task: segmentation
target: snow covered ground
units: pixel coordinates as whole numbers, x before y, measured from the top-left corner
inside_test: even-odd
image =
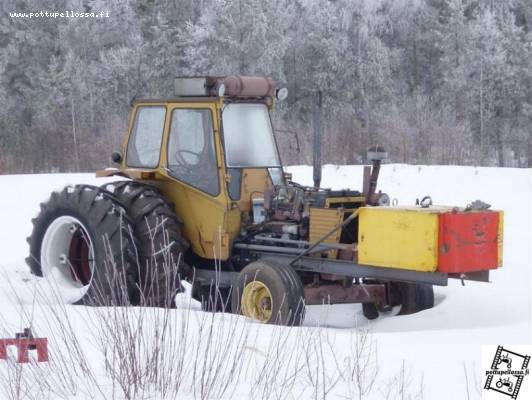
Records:
[[[328,346],[322,357],[326,375],[343,368],[360,328],[368,329],[376,351],[378,374],[373,389],[360,398],[383,399],[393,380],[403,377],[411,397],[390,394],[389,398],[459,399],[464,398],[480,398],[481,372],[481,344],[518,344],[531,343],[531,294],[530,252],[532,217],[532,173],[527,169],[386,165],[381,171],[379,186],[401,205],[414,204],[416,199],[430,194],[435,204],[463,206],[478,198],[505,212],[504,268],[491,274],[492,283],[467,283],[464,288],[459,281],[451,281],[449,287],[436,287],[436,307],[411,316],[385,315],[372,322],[366,321],[357,305],[340,305],[329,307],[309,307],[304,328],[281,328],[243,322],[243,318],[231,315],[217,314],[213,322],[218,328],[218,335],[229,335],[238,324],[254,339],[246,345],[246,370],[256,372],[261,355],[270,355],[271,338],[281,334],[287,338],[278,349],[282,354],[305,351],[300,337],[327,337]],[[10,335],[28,325],[25,311],[42,337],[58,335],[57,327],[47,321],[47,312],[57,306],[40,305],[34,294],[40,283],[28,273],[24,260],[28,252],[25,239],[31,230],[31,219],[38,211],[38,203],[46,199],[51,191],[70,183],[101,184],[110,179],[95,178],[90,174],[56,174],[52,175],[22,175],[0,176],[0,224],[0,334]],[[96,340],[87,327],[99,311],[77,306],[58,307],[64,318],[68,318],[83,350],[89,354],[88,359],[106,393],[113,393],[112,379],[103,372],[103,357],[97,350]],[[359,189],[362,185],[362,166],[326,166],[323,172],[323,187]],[[252,391],[253,381],[244,379],[236,385],[230,395],[234,398],[259,398],[298,398],[297,393],[305,393],[305,398],[324,398],[323,393],[296,391],[297,387],[312,387],[300,380],[282,396],[263,391],[261,395]],[[205,314],[199,311],[173,310],[170,315],[177,320],[190,317],[189,329],[197,339],[199,331],[206,329]],[[357,389],[349,388],[349,379],[343,376],[327,394],[327,398],[358,398]],[[287,167],[299,183],[312,185],[312,169],[307,166]],[[184,387],[178,398],[216,398]],[[6,363],[0,360],[0,380],[9,376]],[[82,390],[71,396],[81,398],[88,395]],[[213,346],[211,352],[221,351],[219,347]],[[0,397],[10,395],[0,389]],[[54,347],[49,351],[53,360]],[[128,310],[133,315],[139,310]]]

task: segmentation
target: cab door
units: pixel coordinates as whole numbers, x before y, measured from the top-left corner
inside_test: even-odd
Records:
[[[176,103],[168,106],[165,130],[167,134],[163,144],[163,156],[161,162],[163,178],[161,188],[164,194],[174,203],[176,212],[184,224],[184,235],[189,241],[195,254],[205,258],[226,260],[230,253],[230,242],[238,232],[240,221],[239,210],[233,210],[226,189],[226,182],[218,121],[218,110],[213,103],[182,104]]]

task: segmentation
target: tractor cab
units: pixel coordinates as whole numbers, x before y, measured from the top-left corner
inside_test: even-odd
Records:
[[[177,78],[174,83],[176,98],[163,100],[139,99],[134,101],[130,117],[129,133],[125,140],[121,154],[115,154],[112,158],[120,163],[120,173],[134,179],[150,180],[174,203],[177,215],[183,220],[185,235],[189,241],[195,254],[202,258],[226,260],[229,256],[231,243],[240,232],[240,228],[252,207],[253,193],[265,193],[271,186],[284,184],[284,176],[269,114],[275,100],[281,100],[287,96],[286,89],[277,90],[272,78],[230,76],[226,77]],[[107,170],[100,174],[109,175],[113,170]]]

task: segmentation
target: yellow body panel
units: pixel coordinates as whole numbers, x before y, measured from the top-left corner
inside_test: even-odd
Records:
[[[309,239],[311,243],[316,242],[331,231],[331,230],[342,222],[344,217],[344,211],[339,209],[310,208],[310,226]],[[341,231],[339,228],[335,233],[326,239],[323,243],[335,244],[339,243]],[[330,250],[326,252],[328,258],[336,258],[337,256],[338,250]]]
[[[240,200],[237,202],[239,207],[242,212],[247,212],[251,210],[251,201],[252,197],[263,197],[265,192],[272,184],[267,169],[261,168],[255,168],[253,169],[244,169],[242,176],[242,183]]]
[[[240,216],[238,212],[230,213],[226,206],[218,198],[210,196],[169,176],[164,180],[160,181],[160,187],[164,194],[174,203],[176,213],[184,224],[183,234],[190,243],[195,254],[205,258],[224,260],[228,258],[231,233],[237,234],[238,230],[234,230],[234,218],[228,218],[234,214],[238,222]]]
[[[420,271],[433,271],[437,270],[438,255],[437,251],[438,241],[438,213],[442,210],[434,209],[416,209],[381,207],[362,207],[359,212],[358,255],[358,263],[376,266],[399,268]]]
[[[136,112],[139,107],[149,105],[158,105],[166,107],[166,116],[161,147],[159,167],[155,169],[152,183],[156,184],[168,199],[174,203],[176,214],[183,221],[184,227],[183,231],[184,237],[190,242],[193,252],[202,258],[225,260],[229,257],[232,241],[240,233],[241,216],[238,204],[230,199],[228,191],[224,165],[225,164],[219,122],[219,112],[221,104],[219,101],[191,101],[160,101],[140,102],[136,103],[130,116],[129,132],[131,132]],[[219,195],[213,196],[175,178],[168,173],[167,166],[167,149],[170,124],[170,116],[173,109],[186,109],[195,108],[210,109],[212,114],[212,121],[219,185]],[[121,170],[128,170],[127,163],[127,145],[129,138],[124,141],[123,151],[125,155]]]

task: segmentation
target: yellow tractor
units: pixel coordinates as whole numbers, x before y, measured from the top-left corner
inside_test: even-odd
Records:
[[[134,100],[128,130],[121,152],[113,152],[112,159],[119,167],[97,171],[99,177],[118,176],[128,178],[100,186],[74,185],[52,194],[33,221],[28,263],[34,275],[43,276],[56,288],[63,302],[114,306],[125,304],[171,307],[183,279],[192,282],[193,294],[207,308],[235,312],[265,323],[296,325],[301,324],[306,304],[362,303],[364,314],[370,319],[399,305],[401,314],[414,313],[434,306],[433,285],[446,285],[449,277],[488,281],[489,270],[502,266],[502,213],[477,200],[465,208],[433,206],[429,198],[412,207],[390,206],[388,196],[376,190],[380,165],[386,154],[380,146],[369,150],[363,190],[334,190],[298,185],[283,171],[269,113],[275,102],[287,96],[286,88],[277,89],[273,79],[262,77],[231,76],[223,77],[189,77],[175,79],[176,98]]]

